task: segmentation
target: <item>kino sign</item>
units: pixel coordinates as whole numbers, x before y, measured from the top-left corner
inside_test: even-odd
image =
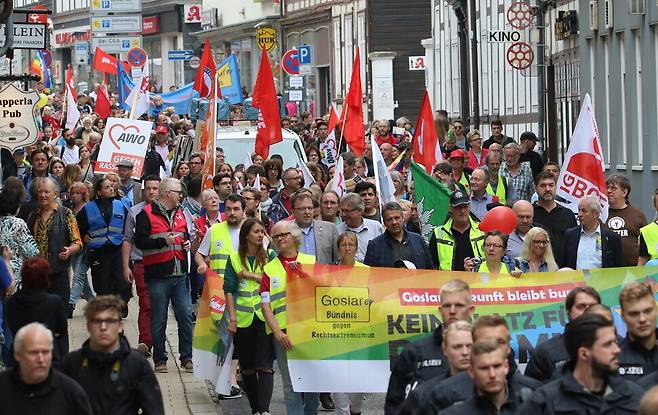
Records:
[[[487,37],[489,43],[507,43],[518,42],[522,40],[523,36],[521,32],[516,30],[511,31],[489,31]]]

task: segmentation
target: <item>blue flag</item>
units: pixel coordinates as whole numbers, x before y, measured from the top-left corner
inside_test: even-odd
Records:
[[[164,100],[162,105],[156,107],[152,101],[149,107],[149,114],[154,115],[169,107],[174,107],[177,114],[188,114],[190,110],[190,100],[195,97],[198,97],[198,92],[193,89],[193,83],[189,83],[174,91],[160,94],[154,93],[150,95],[152,100],[158,95]],[[129,74],[127,74],[123,68],[123,65],[118,64],[118,88],[119,102],[122,108],[127,111],[131,108],[124,102],[135,85]]]
[[[244,98],[242,92],[242,85],[241,85],[239,69],[237,59],[235,55],[230,55],[229,57],[220,63],[217,67],[217,71],[222,98],[226,96],[231,104],[238,104],[243,102]]]

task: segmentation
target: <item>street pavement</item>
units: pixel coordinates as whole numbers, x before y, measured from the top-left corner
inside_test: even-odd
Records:
[[[166,331],[168,356],[168,373],[160,373],[156,375],[162,391],[166,415],[252,415],[245,393],[241,398],[228,400],[218,400],[213,391],[213,387],[202,380],[194,378],[192,374],[186,372],[180,368],[178,349],[177,325],[173,314],[170,309]],[[86,304],[85,300],[80,300],[77,306],[73,317],[69,322],[69,332],[70,350],[77,350],[88,337],[83,312]],[[125,334],[134,349],[138,343],[137,314],[138,308],[135,300],[129,302],[129,314],[124,323]],[[281,379],[275,363],[274,389],[270,411],[274,415],[282,415],[286,413],[284,404]],[[374,415],[383,413],[384,403],[384,394],[369,394],[364,403],[362,415]],[[327,412],[321,411],[320,414],[330,414],[334,411]]]

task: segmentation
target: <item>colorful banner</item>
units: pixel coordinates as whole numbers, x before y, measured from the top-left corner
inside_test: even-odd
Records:
[[[293,347],[287,354],[294,390],[300,392],[386,392],[391,369],[399,353],[406,344],[430,333],[441,324],[438,308],[440,304],[439,287],[450,279],[459,278],[471,285],[476,315],[498,314],[505,317],[511,330],[511,344],[521,368],[525,367],[536,344],[562,332],[568,319],[563,305],[568,292],[576,286],[586,284],[593,286],[601,295],[603,303],[611,307],[620,335],[626,334],[618,304],[618,294],[622,286],[630,282],[650,278],[655,285],[658,267],[637,267],[600,270],[526,274],[517,279],[504,275],[458,272],[376,268],[353,268],[321,265],[303,266],[312,277],[287,281],[287,307],[288,331]]]
[[[193,83],[189,83],[180,88],[175,91],[158,94],[154,93],[150,94],[151,104],[149,107],[149,114],[154,115],[167,108],[173,106],[179,115],[188,114],[190,110],[190,100],[195,97],[198,97],[198,92],[193,89]],[[129,111],[130,109],[129,105],[124,103],[134,86],[134,82],[121,64],[118,67],[118,84],[119,104],[124,110]],[[161,105],[156,106],[154,102],[155,97],[161,97],[163,101]]]
[[[230,394],[230,375],[232,351],[232,338],[228,330],[228,320],[224,318],[225,302],[223,287],[224,279],[212,270],[208,269],[199,305],[193,336],[193,355],[194,377],[211,381],[215,386],[216,392],[226,395]]]
[[[221,93],[221,96],[227,98],[231,104],[239,104],[243,102],[244,98],[243,96],[237,57],[232,54],[217,66],[217,71]]]

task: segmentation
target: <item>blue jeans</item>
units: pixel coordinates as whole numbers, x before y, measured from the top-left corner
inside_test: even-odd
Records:
[[[156,365],[166,363],[167,357],[165,346],[165,333],[167,321],[169,301],[171,301],[178,328],[178,336],[180,359],[182,364],[192,359],[192,341],[193,329],[189,279],[184,275],[175,277],[148,277],[147,283],[151,304],[152,319],[151,321],[153,348],[153,360]]]
[[[273,336],[273,341],[276,357],[281,375],[284,395],[284,399],[287,415],[317,415],[319,404],[319,393],[303,392],[294,392],[288,367],[287,352]]]
[[[87,261],[88,248],[86,246],[82,252],[73,256],[70,263],[74,273],[69,303],[74,306],[82,294],[84,299],[88,301],[92,299],[94,295],[89,284],[87,275],[89,269],[89,265]]]

